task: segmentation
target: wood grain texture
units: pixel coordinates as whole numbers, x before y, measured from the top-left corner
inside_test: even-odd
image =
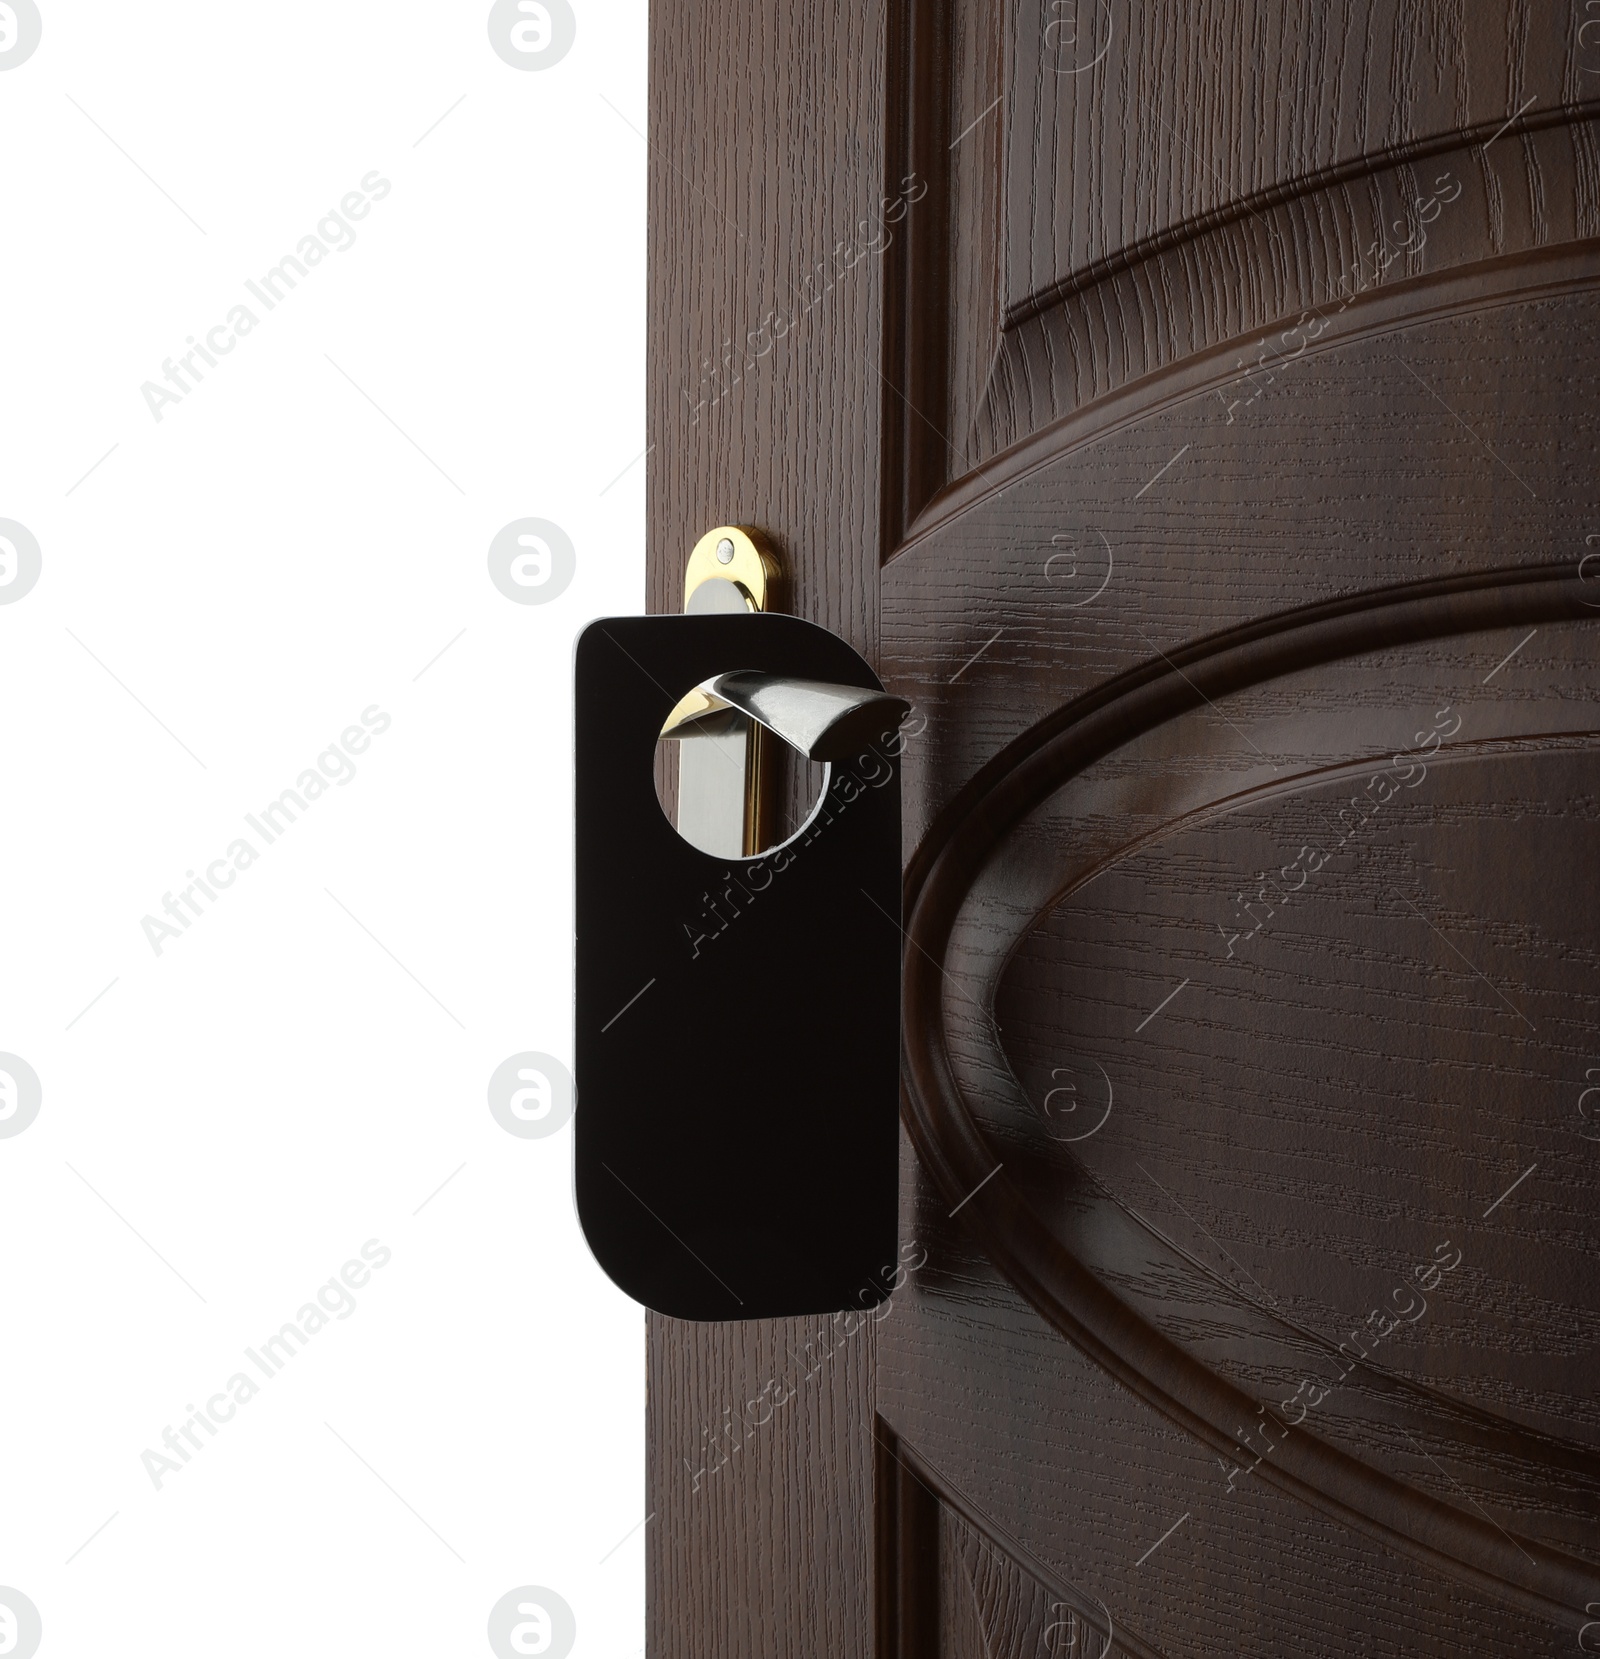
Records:
[[[764,1423],[794,1330],[650,1326],[651,1653],[1032,1654],[1415,1656],[1570,1654],[1600,1592],[1600,1429],[1590,1377],[1599,1330],[1600,1170],[1582,1088],[1600,1077],[1596,733],[1600,428],[1600,34],[1578,9],[1526,0],[1339,3],[905,0],[857,11],[699,3],[653,18],[651,600],[672,609],[684,551],[708,524],[734,518],[769,528],[794,564],[794,609],[845,634],[927,721],[904,755],[909,951],[901,1230],[920,1260],[881,1323],[859,1331]],[[1384,1337],[1291,1426],[1297,1392],[1400,1287],[1417,1287],[1442,1240],[1464,1253],[1407,1337]],[[1464,721],[1425,777],[1340,844],[1350,804],[1449,705]],[[1321,832],[1333,843],[1306,905],[1283,902],[1284,867]],[[1115,1112],[1079,1144],[1102,1080]]]
[[[649,1319],[647,1528],[648,1652],[653,1655],[868,1654],[871,1645],[873,1325],[849,1333],[836,1321],[754,1321],[725,1325],[689,1325],[653,1315]]]
[[[885,425],[907,455],[893,542],[951,509],[941,493],[1099,399],[1212,351],[1225,351],[1229,378],[1270,376],[1285,355],[1284,323],[1330,327],[1358,296],[1484,260],[1566,246],[1600,230],[1600,55],[1580,40],[1581,15],[1551,3],[1498,8],[1378,3],[1289,8],[1246,0],[1206,8],[1138,7],[1101,0],[1037,0],[999,10],[967,0],[919,0],[900,77],[911,112],[896,126],[904,168],[922,170],[932,187],[914,232],[924,243],[891,254],[890,310],[907,312]]]
[[[758,524],[774,539],[785,570],[788,610],[831,629],[870,657],[875,644],[881,283],[878,264],[859,228],[879,215],[884,174],[884,15],[881,8],[767,3],[733,7],[706,0],[674,0],[651,15],[650,194],[652,262],[649,307],[648,603],[652,610],[679,610],[683,563],[697,538],[719,522]]]
[[[1155,1650],[1135,1636],[1118,1633],[1105,1605],[1090,1601],[1002,1531],[880,1418],[877,1424],[879,1451],[879,1655],[884,1659],[960,1659],[979,1654],[989,1658],[1077,1653],[1088,1659],[1161,1659]]]
[[[908,912],[907,1077],[918,1148],[939,1196],[913,1177],[906,1204],[942,1233],[950,1211],[1034,1307],[1182,1436],[1145,1423],[1064,1360],[998,1352],[994,1325],[970,1330],[983,1293],[951,1287],[939,1244],[880,1348],[878,1411],[982,1510],[1153,1646],[1215,1653],[1560,1651],[1599,1597],[1600,1515],[1586,1427],[1595,1320],[1586,1286],[1600,1205],[1575,1103],[1597,1015],[1579,916],[1593,914],[1594,773],[1597,593],[1578,573],[1586,546],[1595,364],[1572,351],[1597,303],[1591,291],[1434,317],[1421,293],[1418,323],[1307,355],[1250,423],[1213,421],[1198,390],[1065,449],[920,538],[885,571],[885,667],[931,719],[905,760],[912,817],[930,826],[909,872],[915,896],[963,842],[995,846],[957,908],[927,930],[920,895]],[[1283,865],[1450,700],[1476,721],[1474,747],[1431,778],[1436,790],[1349,854],[1319,933],[1283,923],[1260,960],[1235,968],[1224,936],[1280,842]],[[1437,1224],[1477,1253],[1472,1292],[1447,1300],[1423,1344],[1364,1366],[1235,1493],[1227,1488],[1265,1403],[1277,1414],[1353,1325],[1414,1270],[1413,1236]],[[1012,812],[998,774],[1043,763],[1015,747],[1104,722],[1099,760]],[[1101,1080],[1121,1097],[1117,1131],[1087,1150],[1053,1145],[1040,1104],[1051,1087]],[[1480,1212],[1531,1163],[1552,1177],[1539,1210],[1497,1234]],[[1541,1030],[1533,1036],[1447,948],[1452,935],[1485,960]],[[1294,1103],[1318,1099],[1345,1125],[1333,1144],[1296,1129]],[[1519,886],[1518,857],[1549,873],[1551,914]],[[1164,1388],[1202,1374],[1233,1391],[1181,1404]],[[1160,1329],[1171,1346],[1124,1365],[1134,1328]],[[1185,978],[1190,988],[1150,1032],[1141,1024]],[[964,1123],[931,1104],[950,1088],[972,1108]],[[1066,1504],[1018,1473],[1050,1466]],[[1334,1587],[1348,1576],[1364,1586],[1360,1619]],[[1147,727],[1134,705],[1165,694],[1176,700]],[[1476,1090],[1494,1097],[1495,1132],[1472,1116]],[[1038,1405],[1018,1403],[1024,1365],[1037,1367]],[[1260,651],[1281,653],[1264,679],[1239,669]],[[1179,1533],[1141,1566],[1141,1553],[1186,1515]]]
[[[939,1274],[896,1322],[880,1368],[878,1403],[901,1435],[992,1530],[1026,1545],[1023,1555],[1055,1598],[1084,1609],[1079,1621],[1102,1632],[1114,1625],[1118,1652],[1199,1655],[1327,1655],[1563,1654],[1574,1651],[1573,1633],[1452,1584],[1449,1594],[1424,1594],[1406,1563],[1264,1484],[1246,1483],[1218,1510],[1225,1488],[1213,1456],[1175,1429],[1163,1434],[1148,1421],[1136,1401],[1029,1309],[955,1227],[944,1238],[930,1233]]]
[[[1308,1375],[1327,1384],[1318,1394],[1341,1393],[1341,1401],[1307,1428],[1302,1407],[1292,1430],[1266,1408],[1261,1417],[1267,1463],[1261,1475],[1311,1505],[1412,1553],[1435,1570],[1458,1576],[1553,1619],[1582,1622],[1586,1601],[1600,1598],[1600,1576],[1568,1552],[1600,1544],[1600,1462],[1571,1439],[1484,1412],[1475,1414],[1434,1400],[1425,1390],[1404,1388],[1387,1365],[1367,1365],[1364,1355],[1400,1321],[1386,1318],[1341,1368],[1336,1328],[1317,1352],[1306,1325],[1268,1313],[1259,1296],[1243,1293],[1249,1312],[1227,1305],[1241,1294],[1235,1285],[1219,1297],[1187,1279],[1192,1263],[1178,1258],[1160,1233],[1090,1180],[1078,1158],[1031,1158],[1012,1132],[1002,1141],[985,1137],[964,1105],[957,1075],[963,1069],[993,1110],[1004,1089],[998,1055],[986,1054],[982,1019],[974,1020],[970,1000],[953,1022],[942,1010],[944,964],[965,905],[1011,825],[1105,755],[1127,750],[1135,736],[1167,725],[1174,707],[1210,710],[1246,683],[1273,678],[1272,661],[1303,674],[1321,660],[1356,657],[1379,641],[1390,649],[1410,638],[1479,632],[1491,627],[1585,617],[1584,587],[1573,565],[1545,574],[1522,570],[1509,579],[1488,576],[1399,590],[1384,601],[1373,595],[1251,627],[1114,682],[1027,736],[989,766],[924,847],[913,875],[914,906],[907,921],[912,947],[906,974],[906,1089],[914,1140],[953,1203],[970,1192],[970,1222],[983,1236],[987,1253],[1049,1318],[1129,1387],[1224,1456],[1253,1473],[1255,1444],[1238,1441],[1235,1425],[1280,1388],[1292,1399],[1298,1379]],[[1566,1192],[1565,1215],[1554,1222],[1546,1248],[1508,1253],[1501,1234],[1477,1239],[1477,1193],[1450,1190],[1451,1182],[1432,1179],[1425,1159],[1413,1179],[1413,1226],[1425,1216],[1499,1257],[1495,1270],[1528,1295],[1554,1301],[1543,1332],[1530,1322],[1525,1333],[1536,1345],[1558,1335],[1568,1347],[1574,1318],[1590,1332],[1578,1351],[1593,1345],[1600,1323],[1573,1285],[1568,1254],[1586,1219],[1600,1211],[1600,1189],[1594,1164],[1570,1126],[1539,1153]],[[1187,928],[1194,890],[1178,877],[1178,909],[1153,914],[1148,883],[1119,889],[1120,872],[1096,888],[1097,902],[1108,905],[1108,960],[1088,977],[1095,986],[1114,982],[1138,958],[1137,939],[1147,932],[1174,975],[1185,966],[1196,983],[1188,1007],[1210,992],[1220,970],[1206,926]],[[1383,1031],[1378,1006],[1395,1007],[1402,981],[1416,986],[1421,973],[1412,967],[1386,980],[1370,971],[1349,976],[1347,1009],[1358,1022],[1346,1031],[1340,1053],[1356,1069],[1396,1069],[1402,1036],[1431,1031],[1439,993],[1432,987],[1416,991],[1417,1011],[1393,1015],[1394,1035]],[[1264,1042],[1271,1023],[1226,992],[1213,1022],[1219,1078],[1209,1091],[1227,1100],[1222,1112],[1231,1130],[1241,1098],[1240,1068],[1249,1064],[1238,1027],[1247,1026],[1251,1049]],[[1324,864],[1347,864],[1346,839],[1372,851],[1377,836],[1354,826],[1336,842],[1335,806],[1342,800],[1338,762],[1330,768],[1321,754],[1294,763],[1296,774],[1330,784],[1326,818],[1275,827],[1271,840],[1307,836],[1329,848]],[[1276,1148],[1302,1180],[1318,1160],[1313,1141],[1280,1108],[1253,1150],[1230,1134],[1224,1155],[1237,1181],[1242,1161],[1260,1176]],[[963,953],[969,988],[982,984],[982,963],[1003,961],[1007,940],[998,925],[1016,900],[1016,873],[1006,873],[1007,896],[978,891],[972,920],[987,944]],[[1550,1024],[1561,1021],[1554,999],[1571,999],[1564,1023],[1574,1032],[1592,1027],[1595,1003],[1564,977],[1565,952],[1524,924],[1519,942],[1530,951],[1544,943]],[[1546,734],[1563,711],[1557,706],[1522,739],[1516,723],[1495,748],[1518,750],[1548,762],[1553,774],[1532,797],[1545,800],[1571,772],[1568,747],[1552,744]],[[1378,892],[1381,919],[1392,917],[1410,935],[1418,922],[1439,933],[1398,885],[1417,887],[1414,860],[1396,859],[1392,848]],[[1125,1090],[1133,1082],[1135,1122],[1159,1112],[1160,1084],[1135,1075],[1138,1030],[1129,1019],[1109,1052]],[[1359,1160],[1367,1195],[1386,1221],[1404,1204],[1401,1172],[1375,1157]],[[1304,1043],[1312,1033],[1300,1029],[1323,991],[1322,1024],[1332,1020],[1340,993],[1328,999],[1325,972],[1286,1001],[1286,1026]],[[1464,1071],[1490,1063],[1505,1082],[1505,1067],[1523,1058],[1525,1039],[1519,1032],[1507,1058],[1475,1056],[1460,1036],[1453,1043],[1439,1030],[1439,1051]],[[1380,930],[1367,926],[1364,939],[1346,912],[1334,912],[1322,949],[1381,952]],[[1263,1107],[1281,1100],[1294,1079],[1284,1066],[1287,1031],[1258,1067]],[[1373,1146],[1394,1129],[1396,1101],[1386,1080],[1368,1091],[1355,1111],[1373,1120]],[[1475,867],[1458,871],[1456,886],[1493,913],[1497,849]],[[1562,1381],[1549,1374],[1545,1416],[1558,1423],[1588,1386],[1579,1366]],[[1520,1514],[1529,1536],[1520,1540],[1479,1510],[1474,1485]],[[1598,895],[1587,881],[1588,857],[1563,860],[1570,899],[1588,906]],[[1349,1138],[1341,1156],[1330,1148],[1324,1203],[1337,1208],[1348,1172]],[[1580,847],[1600,830],[1586,807],[1593,794],[1580,770],[1574,826]],[[1388,1433],[1349,1436],[1346,1401],[1364,1390],[1369,1408],[1363,1427],[1387,1427]],[[1341,768],[1351,785],[1390,763],[1381,750],[1376,759],[1363,755]],[[1457,797],[1470,802],[1494,784],[1452,776],[1449,783],[1435,782],[1436,794],[1455,786]],[[1268,791],[1276,803],[1296,793],[1290,760],[1282,759]],[[1328,1251],[1327,1213],[1321,1208],[1300,1224],[1311,1229],[1307,1248]],[[1396,1307],[1418,1319],[1426,1312],[1426,1297],[1396,1290]],[[1051,1038],[1060,1044],[1068,1010],[1059,995],[1052,1001]],[[1391,1246],[1403,1251],[1408,1241],[1426,1261],[1432,1258],[1407,1231],[1391,1226]],[[952,1066],[950,1024],[963,1027],[964,1062]],[[1234,909],[1241,922],[1227,943],[1229,963],[1237,940],[1251,937],[1249,915]],[[1463,1144],[1471,1129],[1462,1112],[1453,1112],[1451,1144]],[[1426,1271],[1407,1264],[1389,1268],[1404,1287]],[[1089,935],[1081,923],[1066,926],[1076,955]],[[1580,637],[1569,645],[1580,668],[1591,654]],[[1326,1428],[1337,1416],[1347,1416],[1344,1444]],[[1169,1164],[1175,1156],[1160,1128],[1153,1130]],[[1577,759],[1597,735],[1579,729]],[[1441,806],[1435,801],[1419,811],[1425,822],[1439,816]],[[1200,1161],[1187,1149],[1179,1160],[1186,1173]],[[1356,1283],[1344,1287],[1347,1307],[1365,1287]],[[1034,990],[1023,959],[1010,968]],[[1517,1102],[1504,1102],[1504,1120],[1518,1121]],[[1108,1115],[1113,1075],[1098,1063],[1106,1088]],[[1439,751],[1438,772],[1455,755],[1454,746]],[[1174,803],[1167,799],[1155,811],[1170,823]],[[1268,1331],[1278,1325],[1282,1344],[1275,1354]],[[1447,1501],[1453,1492],[1465,1494],[1466,1505],[1458,1509]],[[1148,776],[1141,791],[1147,808],[1154,804]],[[1200,1085],[1180,1072],[1166,1084]],[[1424,684],[1437,702],[1443,678]],[[1275,1262],[1267,1276],[1279,1284],[1286,1276]],[[1448,1484],[1439,1493],[1427,1464]],[[1479,1167],[1491,1182],[1498,1179],[1493,1164]],[[1175,1113],[1194,1134],[1194,1115]],[[1319,699],[1327,706],[1339,706],[1324,688]],[[1360,735],[1360,720],[1345,723],[1347,732]],[[1264,893],[1257,917],[1272,913]],[[1508,1155],[1498,1172],[1514,1178]],[[1424,892],[1424,904],[1437,911],[1439,902]],[[1533,832],[1525,823],[1517,832],[1524,842]],[[1129,894],[1122,905],[1104,891]],[[1235,788],[1224,799],[1237,806]],[[1571,941],[1582,957],[1582,937]],[[1395,807],[1390,823],[1407,809]],[[1386,1450],[1373,1456],[1374,1440]]]
[[[908,757],[908,846],[940,820],[912,864],[911,892],[933,876],[936,847],[996,833],[1002,808],[981,777],[1020,732],[1086,707],[1141,664],[1192,707],[1145,746],[1126,726],[1097,764],[1015,825],[939,939],[913,919],[907,965],[910,1109],[923,1164],[905,1193],[932,1257],[881,1344],[877,1410],[980,1513],[1143,1640],[1189,1653],[1561,1652],[1585,1622],[1600,1532],[1587,1430],[1597,1198],[1574,1104],[1597,1013],[1580,978],[1592,947],[1515,892],[1518,851],[1555,876],[1555,912],[1591,909],[1589,738],[1595,652],[1573,576],[1592,527],[1591,325],[1597,265],[1589,123],[1570,107],[1530,133],[1474,131],[1473,102],[1337,137],[1340,105],[1303,108],[1309,125],[1333,116],[1324,148],[1212,126],[1207,168],[1182,143],[1159,144],[1160,70],[1136,148],[1156,172],[1105,191],[1099,240],[1089,191],[1052,189],[1037,159],[1048,117],[1012,128],[1007,167],[1009,306],[988,396],[1003,416],[911,526],[884,579],[884,667],[931,721]],[[1331,811],[1341,782],[1454,690],[1485,724],[1484,749],[1363,846],[1320,933],[1285,927],[1215,1003],[1208,958],[1282,836],[1312,840],[1313,798],[1283,779],[1326,769]],[[1381,628],[1361,671],[1314,673],[1315,652],[1291,648],[1276,684],[1207,682],[1195,640],[1342,595],[1359,610],[1385,585],[1566,562],[1566,607],[1408,652]],[[1413,1232],[1469,1220],[1480,1268],[1418,1344],[1359,1367],[1258,1473],[1233,1492],[1260,1401],[1282,1402],[1406,1271]],[[1336,262],[1401,202],[1421,154],[1472,162],[1471,184],[1432,218],[1427,245],[1330,305]],[[1527,66],[1525,16],[1479,12],[1432,42],[1457,54],[1456,86],[1490,96]],[[1540,992],[1547,1023],[1536,1042],[1447,948],[1451,931]],[[1067,1083],[1094,1107],[1116,1080],[1119,1127],[1085,1150],[1054,1144],[1041,1103]],[[1493,1236],[1480,1212],[1529,1164],[1552,1179],[1539,1211]],[[1088,1373],[992,1291],[993,1264],[1098,1364]],[[1219,1435],[1149,1381],[1204,1373],[1237,1392],[1216,1398]],[[1541,627],[1523,677],[1480,683],[1530,627]],[[1129,1367],[1117,1357],[1133,1320],[1173,1344]],[[1248,330],[1277,317],[1271,362],[1241,377]],[[1328,1105],[1332,1143],[1294,1129],[1294,1100]],[[1108,1371],[1182,1433],[1176,1440],[1103,1382]],[[931,1074],[918,1054],[934,1010],[949,1039]],[[1138,1028],[1186,978],[1161,1042]],[[1219,81],[1256,74],[1267,56],[1212,60]],[[929,1103],[949,1087],[972,1109],[964,1124]],[[1388,36],[1365,64],[1420,61]],[[1118,163],[1093,141],[1073,152],[1091,173]],[[1289,1462],[1303,1452],[1328,1466],[1304,1485]],[[1105,102],[1097,119],[1126,127],[1128,103]],[[1257,790],[1262,807],[1205,820]],[[1396,883],[1446,931],[1407,914]],[[1380,898],[1421,937],[1393,932]],[[1288,1318],[1287,1349],[1262,1339]]]

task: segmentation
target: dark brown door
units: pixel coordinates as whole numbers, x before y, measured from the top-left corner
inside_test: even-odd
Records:
[[[675,610],[685,551],[719,521],[765,527],[793,573],[791,609],[846,636],[919,711],[905,755],[906,919],[900,1288],[882,1319],[650,1327],[650,1651],[654,1656],[1525,1655],[1600,1650],[1600,632],[1600,512],[1594,508],[1600,351],[1600,4],[1133,4],[1110,0],[836,6],[677,0],[652,15],[651,605]],[[826,1037],[785,1029],[775,1010],[773,1048]]]

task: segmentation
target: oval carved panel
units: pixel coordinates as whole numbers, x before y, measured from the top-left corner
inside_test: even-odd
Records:
[[[1600,1333],[1590,1220],[1600,1198],[1600,1148],[1581,1102],[1600,990],[1600,664],[1594,652],[1600,595],[1571,562],[1414,583],[1280,614],[1153,658],[1061,707],[1016,738],[960,791],[932,828],[907,873],[903,1113],[922,1162],[994,1263],[1059,1332],[1218,1457],[1218,1503],[1243,1480],[1262,1480],[1439,1570],[1574,1629],[1600,1594],[1600,1417],[1586,1380]],[[1219,729],[1263,757],[1252,780],[1206,761]],[[1537,650],[1540,671],[1520,681],[1497,658]]]

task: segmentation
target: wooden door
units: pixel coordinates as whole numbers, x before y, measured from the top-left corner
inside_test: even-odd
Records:
[[[917,710],[907,756],[902,1248],[883,1318],[650,1328],[650,1653],[669,1656],[1558,1655],[1600,1650],[1600,710],[1600,514],[1594,506],[1600,349],[1600,5],[1445,1],[1131,6],[1126,0],[905,0],[857,7],[677,0],[652,16],[651,603],[674,610],[684,553],[715,522],[760,524],[784,549],[796,612],[841,632]]]

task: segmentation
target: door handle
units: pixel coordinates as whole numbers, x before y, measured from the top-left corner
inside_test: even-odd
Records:
[[[898,726],[910,704],[880,691],[747,671],[717,675],[685,696],[670,714],[659,736],[680,746],[676,827],[692,844],[713,854],[750,855],[760,850],[773,782],[765,732],[777,736],[809,761],[840,761],[877,735]]]
[[[659,1313],[717,1321],[870,1308],[893,1288],[897,1219],[900,926],[900,723],[908,709],[846,642],[814,624],[757,607],[750,587],[713,568],[691,591],[687,615],[600,619],[582,631],[574,656],[575,972],[575,1192],[580,1222],[598,1264],[620,1288]],[[746,844],[769,732],[827,768],[818,807],[789,838],[770,848]],[[653,771],[659,738],[680,753],[678,828],[661,808]],[[695,814],[716,816],[711,844],[680,832]],[[690,565],[707,549],[749,533],[725,528],[702,538]],[[772,594],[770,558],[760,599]]]
[[[877,690],[749,671],[734,671],[714,676],[676,707],[660,735],[671,740],[703,732],[724,732],[743,718],[756,721],[812,761],[841,761],[900,723],[911,707],[905,699]]]

